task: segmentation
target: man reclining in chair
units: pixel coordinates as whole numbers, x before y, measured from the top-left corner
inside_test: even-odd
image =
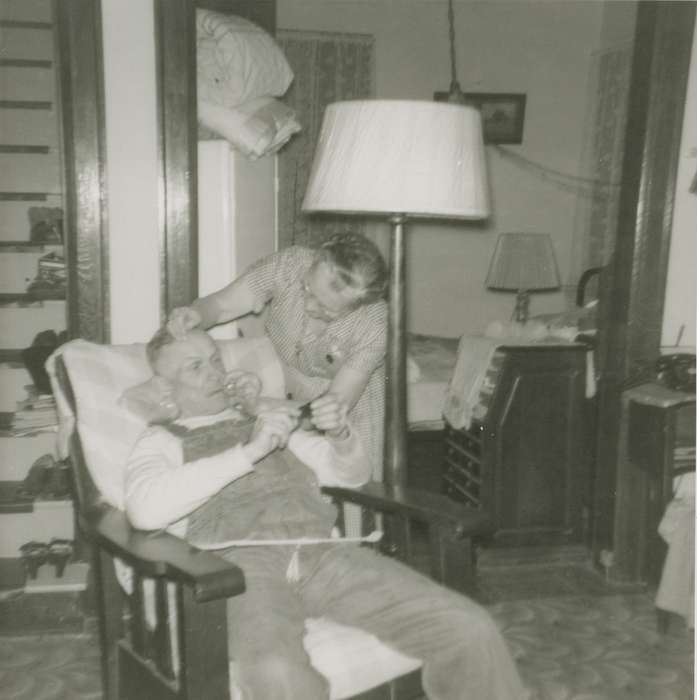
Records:
[[[346,411],[328,394],[312,403],[314,431],[296,430],[298,410],[287,407],[261,407],[255,419],[246,418],[238,409],[228,407],[224,371],[217,347],[205,331],[193,330],[182,338],[174,338],[163,328],[148,344],[148,356],[155,374],[168,382],[180,416],[173,424],[149,427],[140,437],[128,462],[126,477],[126,511],[135,528],[170,529],[194,544],[236,540],[274,540],[275,545],[228,547],[219,554],[244,569],[247,591],[228,601],[229,651],[238,668],[238,680],[244,698],[310,700],[328,697],[327,682],[312,668],[303,644],[305,618],[325,616],[346,625],[362,628],[403,653],[421,660],[424,691],[432,700],[516,700],[525,694],[513,662],[489,614],[468,598],[445,589],[400,563],[364,547],[338,541],[328,543],[337,512],[320,493],[318,482],[357,486],[369,479],[369,467],[346,419]],[[278,542],[300,538],[325,540],[312,544]]]

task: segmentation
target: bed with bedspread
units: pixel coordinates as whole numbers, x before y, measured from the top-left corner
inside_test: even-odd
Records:
[[[447,337],[409,333],[407,339],[408,419],[409,431],[428,431],[443,430],[446,420],[458,428],[469,425],[473,416],[483,417],[488,399],[494,388],[503,353],[500,348],[515,346],[561,345],[582,342],[587,349],[586,394],[589,399],[595,392],[595,365],[592,342],[595,334],[595,304],[591,303],[568,312],[535,317],[523,326],[513,323],[495,322],[490,324],[483,335],[477,336],[466,334],[456,337]]]

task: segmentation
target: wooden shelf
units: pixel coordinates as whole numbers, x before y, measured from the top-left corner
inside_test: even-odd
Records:
[[[0,27],[5,28],[30,29],[40,29],[53,30],[53,24],[49,22],[35,21],[2,19],[0,22]]]
[[[72,500],[70,496],[49,498],[40,494],[35,497],[18,493],[23,483],[22,481],[0,481],[0,515],[19,513],[29,513],[35,510],[35,503],[63,504],[68,503]]]
[[[51,60],[39,59],[27,59],[5,58],[0,58],[0,67],[29,68],[53,69],[53,63]]]
[[[19,495],[18,492],[23,482],[19,481],[0,481],[0,514],[25,513],[33,511],[33,498]]]
[[[0,109],[24,109],[51,110],[54,104],[50,101],[6,100],[0,100]]]
[[[0,146],[0,153],[9,154],[33,154],[48,155],[52,149],[48,146],[44,145],[22,145],[4,144]]]
[[[0,241],[0,253],[7,252],[19,253],[28,252],[41,252],[47,247],[61,247],[64,245],[60,242],[50,243],[37,243],[29,241],[18,241]]]
[[[51,193],[38,193],[34,192],[30,193],[24,192],[0,192],[0,201],[29,201],[46,202],[47,198],[53,194]]]
[[[63,291],[59,292],[25,293],[0,293],[0,305],[14,303],[27,304],[44,301],[64,301],[66,298],[66,293]]]
[[[23,349],[0,349],[0,363],[16,363],[23,364],[21,354]]]

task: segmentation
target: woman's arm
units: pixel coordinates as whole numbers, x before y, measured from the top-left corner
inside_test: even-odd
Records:
[[[194,301],[191,306],[174,309],[170,315],[168,326],[175,336],[183,335],[190,328],[200,325],[206,329],[218,324],[234,320],[251,312],[259,313],[275,294],[278,288],[283,288],[288,282],[288,276],[302,258],[296,247],[291,247],[264,257],[254,263],[238,278],[222,289]]]
[[[367,307],[353,334],[355,339],[347,350],[345,361],[332,380],[328,391],[336,394],[340,401],[345,403],[349,411],[353,409],[365,390],[371,377],[378,367],[384,363],[386,348],[387,306],[383,301]]]
[[[328,391],[336,395],[337,399],[345,405],[349,413],[356,404],[363,393],[367,385],[374,370],[370,368],[358,368],[350,366],[344,366],[338,372],[329,386]]]
[[[218,324],[234,320],[251,312],[259,313],[263,308],[246,279],[242,277],[237,279],[225,287],[218,291],[194,301],[191,306],[200,316],[200,325],[206,329]]]

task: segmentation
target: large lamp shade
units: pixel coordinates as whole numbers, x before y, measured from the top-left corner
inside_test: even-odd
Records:
[[[334,103],[327,107],[303,204],[305,210],[371,214],[405,213],[412,217],[464,219],[481,219],[489,215],[489,205],[485,169],[485,157],[479,111],[473,107],[434,102],[394,100],[366,100]]]

